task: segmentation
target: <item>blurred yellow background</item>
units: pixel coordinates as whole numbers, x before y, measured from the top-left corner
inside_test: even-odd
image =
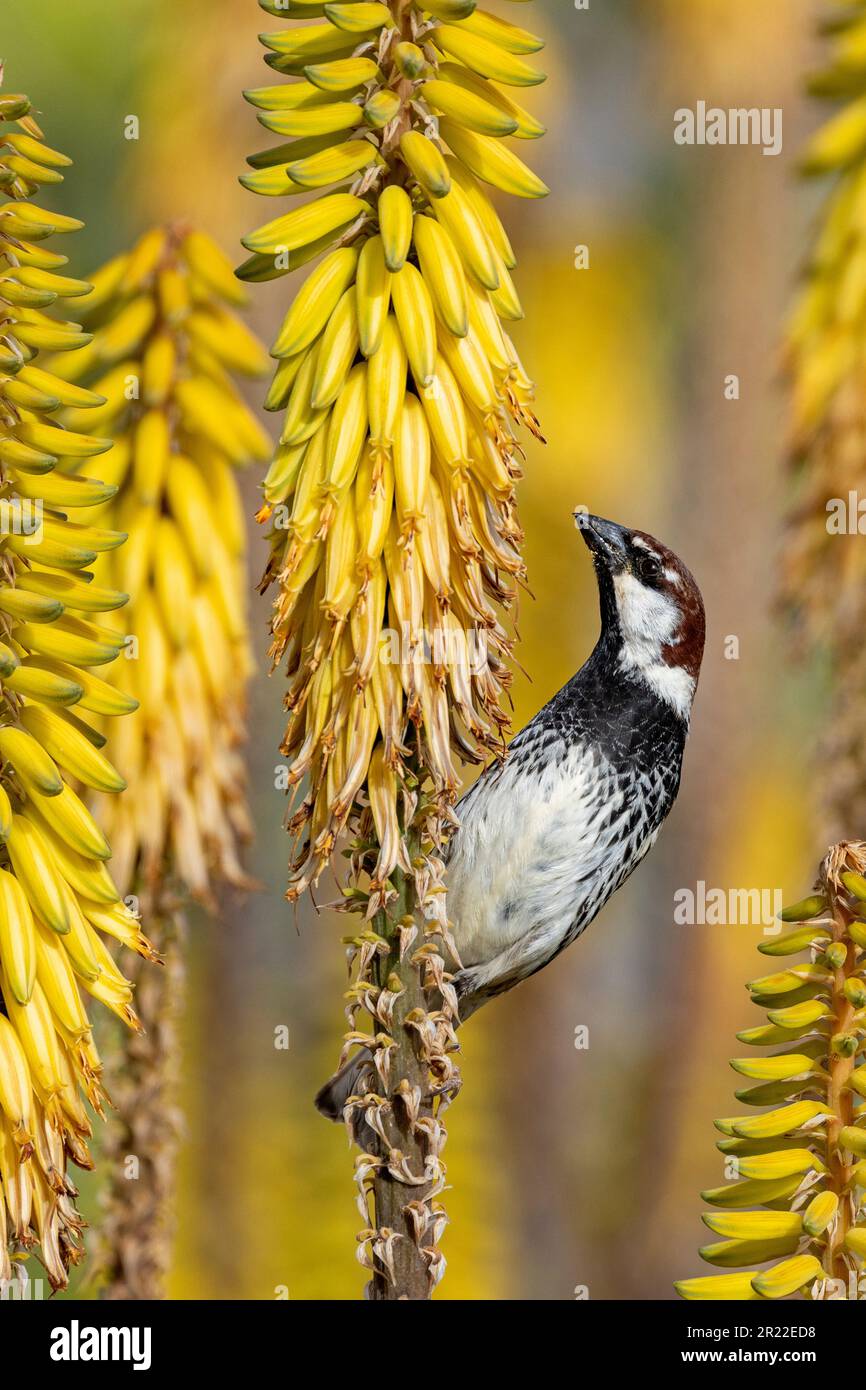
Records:
[[[732,1109],[734,1031],[753,1023],[743,982],[759,972],[760,925],[674,925],[674,892],[697,884],[805,893],[823,847],[810,805],[810,732],[821,708],[820,680],[790,667],[772,605],[784,494],[785,398],[778,371],[778,337],[816,204],[792,177],[797,150],[818,116],[801,94],[801,75],[816,61],[814,26],[822,1],[594,0],[582,11],[566,0],[537,0],[518,20],[546,36],[548,84],[531,95],[550,134],[533,149],[533,165],[554,191],[547,201],[506,206],[526,316],[516,343],[538,386],[538,409],[550,443],[529,448],[521,506],[534,600],[522,606],[520,660],[533,679],[515,678],[517,728],[577,669],[595,640],[598,613],[590,563],[570,518],[577,504],[657,534],[692,566],[708,604],[708,643],[681,795],[656,851],[581,941],[550,968],[474,1020],[463,1037],[465,1089],[449,1115],[447,1275],[436,1297],[489,1299],[670,1298],[673,1277],[699,1273],[699,1189],[723,1180],[711,1119]],[[338,1054],[345,980],[340,919],[306,906],[296,920],[282,897],[287,846],[274,776],[281,725],[282,678],[265,674],[266,603],[252,591],[266,552],[253,521],[259,479],[244,479],[251,538],[251,615],[261,670],[251,689],[251,786],[258,836],[249,861],[263,888],[252,898],[225,897],[219,922],[193,921],[184,1061],[185,1126],[173,1298],[358,1298],[366,1276],[356,1263],[352,1163],[342,1131],[321,1121],[310,1101]],[[240,92],[267,80],[256,33],[275,26],[253,0],[39,0],[5,0],[1,43],[7,89],[29,91],[48,138],[75,159],[55,203],[88,223],[70,248],[72,274],[84,274],[159,218],[188,218],[240,260],[239,236],[263,220],[262,203],[237,184],[247,155],[269,143]],[[784,108],[784,152],[776,159],[748,147],[677,147],[673,111],[702,99],[710,105]],[[294,282],[252,287],[251,325],[272,341]],[[98,1222],[98,1190],[87,1182],[84,1209]],[[725,376],[740,376],[739,400],[725,399]],[[126,116],[140,117],[140,139],[124,139]],[[278,1025],[290,1027],[291,1049],[274,1049]],[[589,247],[589,269],[574,269],[578,245]],[[575,1049],[575,1028],[589,1028],[589,1049]]]

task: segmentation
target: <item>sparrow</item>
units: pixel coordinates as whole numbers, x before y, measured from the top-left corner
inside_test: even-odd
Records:
[[[461,1024],[489,999],[508,990],[546,966],[584,931],[651,849],[678,795],[684,753],[705,642],[704,606],[697,583],[684,563],[654,536],[578,511],[574,517],[592,558],[599,593],[601,632],[586,663],[513,740],[503,761],[489,766],[455,807],[458,824],[446,850],[448,912],[462,967],[453,977]],[[370,1055],[362,1050],[316,1096],[316,1106],[330,1118],[341,1119],[345,1102],[360,1086]]]

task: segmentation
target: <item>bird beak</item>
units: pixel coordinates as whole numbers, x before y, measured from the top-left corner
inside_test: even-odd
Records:
[[[575,520],[586,544],[596,560],[613,572],[618,572],[626,566],[628,558],[627,530],[615,523],[587,513],[575,512]]]

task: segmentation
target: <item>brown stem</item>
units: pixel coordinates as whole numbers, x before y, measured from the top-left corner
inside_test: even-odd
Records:
[[[104,1213],[94,1264],[94,1277],[104,1285],[100,1296],[113,1300],[153,1300],[165,1297],[164,1285],[170,1262],[173,1233],[172,1205],[174,1197],[180,1124],[177,1108],[177,1023],[181,1010],[184,987],[182,924],[177,916],[167,915],[147,926],[166,961],[162,970],[137,957],[130,973],[137,984],[137,1007],[145,1032],[124,1036],[120,1074],[111,1087],[115,1111],[110,1124],[105,1152],[105,1170],[109,1177],[103,1197]]]
[[[399,989],[388,1031],[391,1037],[389,1085],[379,1089],[390,1101],[385,1122],[391,1149],[378,1139],[374,1150],[382,1162],[373,1181],[373,1210],[380,1254],[373,1253],[374,1273],[367,1292],[371,1301],[429,1300],[434,1285],[422,1246],[434,1244],[430,1233],[418,1233],[417,1214],[429,1201],[433,1183],[416,1184],[399,1180],[387,1165],[416,1177],[424,1174],[430,1142],[417,1120],[433,1117],[435,1103],[431,1090],[431,1073],[410,1020],[426,1015],[429,1002],[422,984],[421,968],[412,962],[411,948],[401,956],[400,926],[415,921],[420,933],[424,923],[418,909],[413,877],[401,873],[395,875],[398,897],[376,920],[376,929],[388,941],[389,951],[378,958],[374,972],[379,989]],[[388,180],[405,174],[403,167],[392,160],[402,134],[412,126],[410,103],[414,87],[412,81],[401,77],[392,83],[402,105],[382,144],[381,153],[389,163]],[[411,0],[389,0],[393,23],[401,40],[413,39]],[[418,835],[406,833],[410,859],[419,851]],[[410,1098],[421,1097],[417,1109]]]
[[[394,90],[401,103],[399,114],[389,127],[387,137],[383,139],[380,152],[387,161],[399,145],[400,137],[411,128],[412,123],[409,105],[414,89],[414,84],[411,79],[400,76],[394,84]],[[395,41],[412,41],[411,17],[411,0],[390,0],[393,23],[399,37]],[[396,174],[405,179],[407,172],[404,165],[400,164],[396,170],[392,163],[388,173],[388,181],[394,181]],[[393,75],[397,75],[395,66]]]
[[[415,1117],[397,1094],[400,1087],[421,1095],[420,1114],[431,1115],[430,1071],[420,1054],[415,1031],[406,1025],[407,1014],[428,1009],[419,970],[410,963],[411,950],[400,959],[399,926],[416,917],[415,889],[411,877],[401,874],[398,895],[391,918],[382,914],[377,927],[390,943],[389,955],[378,958],[377,977],[381,988],[399,979],[402,990],[396,1002],[390,1032],[395,1044],[390,1053],[389,1093],[392,1103],[388,1131],[392,1143],[391,1158],[398,1149],[410,1174],[417,1176],[424,1172],[426,1148],[422,1132],[415,1127]],[[380,1234],[395,1233],[396,1238],[390,1246],[391,1270],[377,1258],[367,1296],[373,1301],[428,1300],[433,1292],[428,1267],[415,1236],[408,1208],[409,1202],[426,1202],[432,1185],[413,1186],[399,1180],[383,1164],[373,1183],[374,1220]],[[379,1156],[388,1159],[389,1153],[381,1143],[378,1147]]]

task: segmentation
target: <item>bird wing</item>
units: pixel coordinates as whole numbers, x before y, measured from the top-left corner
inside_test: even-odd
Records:
[[[516,745],[506,763],[485,773],[458,806],[460,828],[453,839],[448,868],[449,915],[455,923],[456,940],[464,965],[487,961],[535,932],[542,936],[536,945],[543,951],[547,938],[562,937],[601,874],[613,841],[624,835],[625,792],[603,755],[584,746],[567,746],[562,739],[543,731],[536,737]]]
[[[664,766],[642,769],[610,763],[596,742],[570,739],[543,722],[517,736],[506,764],[488,769],[457,806],[460,827],[452,841],[447,874],[448,911],[470,989],[491,994],[538,970],[580,933],[648,852],[677,793],[678,771]]]

